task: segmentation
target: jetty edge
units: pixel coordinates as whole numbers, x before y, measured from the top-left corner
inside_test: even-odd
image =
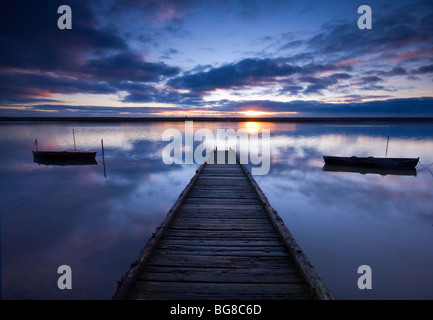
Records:
[[[119,281],[113,300],[136,299],[173,299],[173,295],[161,295],[158,288],[154,289],[155,295],[131,295],[132,289],[149,262],[154,251],[162,251],[158,247],[164,239],[168,229],[174,229],[172,223],[182,209],[182,205],[190,200],[186,200],[204,171],[211,172],[220,182],[216,183],[220,191],[224,189],[224,193],[231,194],[231,188],[229,182],[245,180],[253,192],[249,191],[249,195],[253,194],[259,205],[265,214],[266,218],[260,217],[261,221],[270,221],[272,231],[278,236],[278,240],[287,254],[282,254],[280,248],[274,247],[278,254],[278,261],[284,261],[291,270],[287,273],[299,275],[299,280],[286,285],[276,282],[272,285],[261,286],[270,291],[263,295],[251,293],[237,292],[218,295],[198,295],[194,293],[190,295],[186,291],[181,299],[195,299],[200,296],[204,299],[249,299],[249,297],[263,299],[302,299],[333,300],[333,296],[320,278],[303,251],[296,242],[294,238],[275,209],[270,204],[266,196],[245,166],[239,162],[239,157],[233,150],[223,151],[218,150],[213,152],[224,152],[227,158],[231,155],[236,158],[236,165],[202,164],[191,179],[167,214],[161,225],[157,227],[145,246],[139,253],[137,258]],[[268,254],[259,252],[257,257],[253,256],[247,258],[251,261],[246,264],[235,267],[243,270],[247,267],[252,283],[242,283],[239,287],[255,288],[255,282],[260,281],[260,276],[269,278],[276,269],[270,262],[272,252]],[[260,235],[259,230],[248,230],[241,225],[237,228],[225,230],[226,234],[250,234],[251,240]],[[231,283],[220,279],[225,276],[219,273],[214,286],[225,288]],[[246,252],[250,251],[252,255],[262,248],[255,243],[254,250],[250,247],[244,247]],[[172,283],[175,288],[182,281],[178,283],[164,281],[163,288],[167,288]],[[212,180],[210,175],[204,180],[200,180],[210,184],[206,188],[212,188]],[[203,278],[212,283],[215,272],[210,272],[208,277]],[[231,238],[221,238],[221,244],[225,246]],[[181,289],[188,291],[189,287],[183,283]],[[241,196],[243,203],[253,203]],[[269,268],[263,268],[264,259]],[[260,224],[254,224],[255,228],[261,229]],[[253,269],[260,265],[260,272]],[[229,271],[237,272],[239,270],[233,268]],[[201,288],[206,287],[202,279]],[[249,238],[239,238],[246,242]],[[212,211],[208,218],[213,219]],[[192,284],[190,290],[196,290]],[[230,212],[237,212],[236,207]],[[205,270],[213,270],[208,266]],[[198,232],[196,229],[189,232]],[[286,267],[282,264],[277,267]],[[212,233],[207,230],[202,232]],[[231,199],[235,201],[232,194]],[[257,288],[262,284],[258,283]],[[193,266],[198,270],[197,266]]]

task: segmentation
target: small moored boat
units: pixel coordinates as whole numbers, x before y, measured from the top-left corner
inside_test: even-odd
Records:
[[[419,163],[419,158],[394,158],[360,157],[355,157],[357,156],[348,157],[328,156],[324,155],[323,157],[325,162],[325,164],[343,166],[361,167],[378,168],[398,169],[399,168],[413,168]]]
[[[36,151],[32,151],[34,158],[34,162],[41,164],[57,164],[61,165],[84,164],[96,164],[95,155],[96,157],[96,152],[84,152],[76,151],[74,130],[73,129],[74,143],[74,152],[70,151],[39,151],[37,139],[35,141]]]

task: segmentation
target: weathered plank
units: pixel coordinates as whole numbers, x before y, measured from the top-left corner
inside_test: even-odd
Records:
[[[284,279],[285,283],[292,283],[297,281],[298,279],[297,273],[284,267],[282,268],[274,268],[270,273],[268,269],[250,268],[193,268],[184,267],[162,266],[148,266],[147,268],[148,272],[140,275],[139,280],[150,281],[175,281],[198,282],[208,282],[211,277],[214,282],[227,283],[281,283],[281,279]]]
[[[236,210],[258,210],[262,209],[261,205],[259,204],[248,204],[236,205],[236,207],[233,207],[233,205],[229,204],[222,203],[208,204],[193,203],[195,204],[187,203],[185,203],[182,207],[182,209],[189,210],[200,209],[213,210],[211,209],[222,210],[231,210],[229,209]]]
[[[277,238],[268,238],[242,239],[234,238],[230,241],[222,241],[219,239],[209,238],[190,238],[186,239],[181,237],[170,236],[166,236],[161,242],[160,246],[167,245],[171,245],[173,242],[180,246],[208,246],[231,247],[235,247],[239,248],[244,247],[251,248],[256,246],[261,248],[272,247],[281,247],[281,241]]]
[[[172,236],[177,237],[185,237],[191,239],[197,239],[220,238],[226,238],[225,242],[226,241],[231,241],[228,239],[279,239],[278,234],[268,234],[270,233],[262,234],[258,234],[258,232],[254,230],[244,231],[238,231],[234,232],[231,230],[209,230],[205,232],[198,230],[178,229],[170,228],[166,229],[166,237]]]
[[[179,255],[165,254],[160,251],[160,252],[152,254],[146,265],[169,266],[198,267],[206,267],[210,269],[215,268],[260,268],[271,269],[277,267],[279,268],[284,267],[288,269],[294,269],[292,264],[287,264],[287,256],[274,256],[269,254],[260,256],[250,255],[252,256],[244,255],[240,256],[236,255],[231,256],[227,255],[218,256],[210,255],[205,255],[189,254]],[[209,278],[209,282],[211,282],[212,278]],[[301,279],[298,274],[299,282]],[[288,268],[289,266],[293,268]]]
[[[257,195],[253,192],[244,192],[236,190],[213,190],[212,193],[206,192],[202,192],[205,190],[201,190],[195,189],[196,190],[190,192],[188,198],[202,198],[209,199],[213,198],[222,199],[257,199]]]
[[[226,283],[204,282],[197,283],[193,282],[168,282],[146,281],[137,281],[136,285],[130,292],[129,298],[140,299],[176,300],[180,298],[190,300],[211,300],[215,299],[220,300],[257,299],[278,300],[285,300],[289,296],[293,299],[301,300],[308,296],[308,287],[303,283],[274,283],[270,284],[254,283]]]
[[[209,224],[216,225],[227,225],[225,226],[234,225],[240,226],[247,225],[253,225],[268,226],[272,228],[266,228],[274,232],[274,229],[269,224],[267,219],[262,217],[243,218],[233,217],[213,217],[212,221],[209,221],[211,217],[204,217],[201,215],[191,216],[183,213],[180,217],[176,217],[176,225],[181,223],[186,225],[191,224],[211,225]],[[182,220],[178,222],[177,220]]]
[[[198,205],[216,204],[233,205],[255,204],[260,205],[260,201],[258,199],[244,198],[222,198],[224,199],[211,197],[209,198],[201,198],[187,197],[184,202],[185,205],[190,204],[200,204]]]
[[[245,167],[240,164],[234,152],[219,151],[214,153],[215,159],[220,158],[236,160],[235,164],[204,164],[197,171],[163,222],[121,280],[113,299],[332,299],[331,295],[319,278],[281,220],[272,208],[263,193]]]

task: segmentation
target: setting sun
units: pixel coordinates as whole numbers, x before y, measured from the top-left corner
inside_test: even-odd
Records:
[[[261,116],[269,114],[268,112],[257,111],[251,110],[246,111],[240,112],[240,113],[245,115],[248,116]]]

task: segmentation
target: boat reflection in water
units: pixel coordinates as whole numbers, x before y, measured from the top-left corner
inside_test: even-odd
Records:
[[[38,145],[37,141],[35,139],[36,151],[32,151],[35,163],[49,165],[69,166],[70,165],[86,165],[97,164],[96,159],[95,161],[96,152],[77,152],[75,147],[75,152],[61,151],[38,151]],[[75,146],[75,137],[74,139],[74,148]]]
[[[361,167],[368,167],[388,169],[392,169],[415,168],[419,161],[419,158],[386,158],[364,157],[358,157],[354,156],[350,157],[324,156],[323,156],[325,164]]]
[[[348,157],[323,156],[325,164],[323,171],[344,172],[357,172],[362,174],[373,173],[371,174],[392,175],[409,175],[416,176],[416,166],[419,162],[419,158],[390,158],[360,157],[354,157],[356,156]]]
[[[49,165],[66,166],[87,165],[96,165],[98,164],[95,158],[47,158],[34,156],[34,162],[40,164]]]
[[[383,176],[388,175],[398,175],[417,176],[417,172],[415,167],[407,168],[390,168],[368,167],[351,166],[345,165],[337,165],[325,164],[322,170],[329,172],[344,172],[359,173],[364,175],[367,174],[379,174]]]

